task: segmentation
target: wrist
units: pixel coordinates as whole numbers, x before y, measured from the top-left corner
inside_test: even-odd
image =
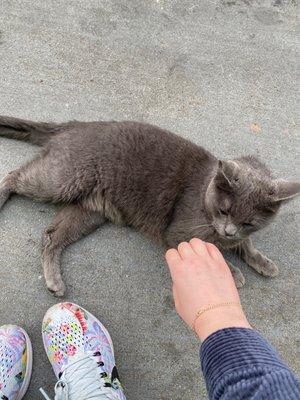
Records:
[[[234,327],[245,328],[251,328],[251,327],[241,307],[237,306],[233,306],[229,307],[225,307],[217,309],[208,310],[198,318],[195,322],[195,332],[202,342],[209,336],[213,333],[221,329]]]

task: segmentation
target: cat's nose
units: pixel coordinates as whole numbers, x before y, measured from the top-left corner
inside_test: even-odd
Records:
[[[227,224],[225,228],[225,232],[226,236],[231,237],[235,236],[237,232],[237,227],[233,224]]]

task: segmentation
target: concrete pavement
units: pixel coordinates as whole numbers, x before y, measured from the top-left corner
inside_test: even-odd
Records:
[[[118,0],[81,0],[75,1],[43,0],[0,0],[0,114],[33,119],[63,121],[73,119],[130,119],[151,122],[174,131],[206,147],[220,157],[226,158],[247,153],[257,154],[282,178],[296,178],[299,170],[299,79],[299,8],[294,0]],[[79,303],[102,319],[113,336],[119,368],[129,400],[204,400],[206,396],[204,383],[200,376],[198,354],[199,344],[173,310],[170,280],[161,249],[131,229],[107,226],[67,249],[63,257],[64,276],[68,286],[68,300]],[[46,310],[57,301],[46,291],[42,277],[40,255],[40,235],[55,213],[56,206],[35,203],[28,199],[14,196],[0,213],[0,324],[15,323],[25,327],[33,340],[35,359],[32,383],[25,399],[41,399],[37,391],[41,385],[51,393],[55,380],[43,350],[41,338],[41,321]],[[258,247],[280,265],[280,275],[274,279],[265,279],[232,257],[244,272],[247,282],[241,293],[243,304],[251,322],[277,349],[290,366],[300,372],[298,306],[296,292],[299,288],[299,199],[284,207],[276,221],[254,239]],[[0,178],[32,157],[39,150],[27,144],[0,138]]]

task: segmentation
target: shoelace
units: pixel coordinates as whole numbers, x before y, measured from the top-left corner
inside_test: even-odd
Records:
[[[118,400],[118,396],[114,394],[111,387],[106,387],[104,378],[99,370],[99,366],[93,354],[88,354],[79,358],[75,361],[67,366],[55,386],[55,396],[54,400]],[[46,400],[51,400],[51,398],[47,395],[43,389],[39,389]]]
[[[0,399],[7,400],[9,400],[8,397],[6,397],[0,390]]]

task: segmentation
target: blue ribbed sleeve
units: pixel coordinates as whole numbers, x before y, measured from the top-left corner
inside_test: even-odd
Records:
[[[201,364],[209,395],[209,399],[214,400],[222,399],[223,400],[245,400],[249,399],[258,400],[300,400],[300,380],[287,366],[279,357],[276,352],[268,342],[264,339],[254,330],[245,328],[227,328],[216,332],[211,335],[203,342],[200,352]]]

